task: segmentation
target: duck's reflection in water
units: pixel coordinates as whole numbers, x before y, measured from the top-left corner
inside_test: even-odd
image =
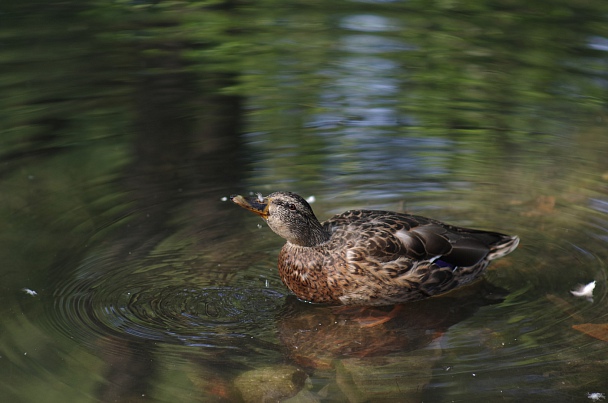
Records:
[[[494,286],[485,281],[480,281],[470,286],[444,296],[406,304],[383,307],[354,307],[314,305],[302,302],[294,298],[289,298],[278,322],[279,336],[290,360],[300,366],[312,369],[327,369],[333,367],[336,359],[386,356],[393,353],[410,351],[422,349],[443,334],[451,326],[469,317],[483,306],[502,302],[508,293],[503,289]]]

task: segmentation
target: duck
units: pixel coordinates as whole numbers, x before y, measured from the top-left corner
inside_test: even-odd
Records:
[[[305,302],[338,305],[380,306],[400,304],[441,295],[479,279],[491,261],[506,256],[518,247],[519,237],[495,232],[459,227],[421,216],[383,210],[350,210],[334,216],[323,222],[317,219],[309,203],[301,196],[292,192],[278,191],[263,197],[260,193],[250,197],[235,195],[230,197],[231,201],[241,207],[260,216],[274,233],[287,240],[278,255],[278,272],[285,286],[297,297]]]

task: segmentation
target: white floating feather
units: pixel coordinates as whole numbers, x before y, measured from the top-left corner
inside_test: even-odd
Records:
[[[592,392],[594,393],[589,393],[588,392],[587,397],[593,401],[605,400],[605,396],[604,393],[596,392]]]
[[[32,296],[36,296],[37,294],[37,292],[28,288],[23,288],[22,291],[23,291],[29,295]]]
[[[585,285],[580,285],[579,287],[574,290],[570,291],[572,295],[576,296],[577,297],[583,297],[588,299],[592,299],[593,295],[593,291],[596,285],[596,281],[593,281]]]

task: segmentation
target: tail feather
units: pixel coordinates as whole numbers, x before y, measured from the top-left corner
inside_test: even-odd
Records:
[[[510,253],[517,248],[520,240],[518,236],[505,236],[505,239],[502,241],[493,245],[492,246],[490,252],[486,257],[488,260],[492,260],[500,258]]]

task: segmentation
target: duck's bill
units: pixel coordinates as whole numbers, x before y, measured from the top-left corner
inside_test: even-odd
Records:
[[[266,220],[268,216],[268,199],[260,196],[254,197],[244,197],[240,195],[231,196],[232,202],[260,216]]]

